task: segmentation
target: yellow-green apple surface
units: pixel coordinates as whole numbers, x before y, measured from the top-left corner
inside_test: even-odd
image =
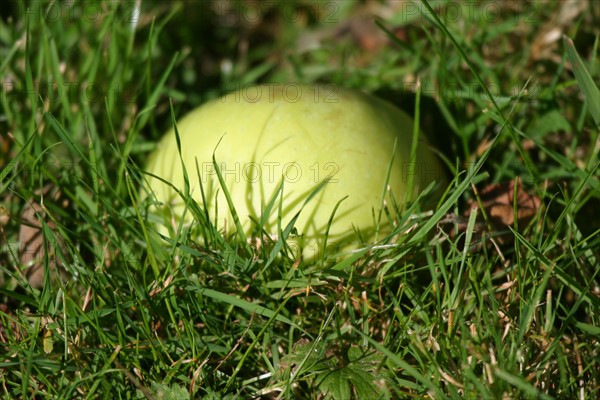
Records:
[[[254,235],[261,237],[266,233],[275,239],[298,213],[292,241],[302,247],[305,258],[313,258],[324,250],[326,234],[328,246],[347,250],[376,240],[375,232],[386,233],[393,229],[386,213],[379,213],[385,203],[393,216],[390,195],[398,205],[408,200],[407,186],[411,175],[414,185],[413,196],[434,180],[443,182],[442,166],[423,136],[419,136],[415,160],[410,159],[414,123],[408,115],[391,104],[368,94],[331,85],[311,86],[292,84],[273,84],[249,86],[202,105],[177,122],[181,153],[180,158],[174,129],[168,132],[149,159],[146,170],[184,191],[182,160],[188,173],[191,196],[207,213],[216,227],[228,234],[237,229],[219,177],[220,172],[246,237]],[[149,176],[150,187],[171,221],[179,221],[184,209],[184,201],[171,187]],[[268,217],[259,222],[269,203],[273,204]],[[262,233],[256,224],[262,224]]]

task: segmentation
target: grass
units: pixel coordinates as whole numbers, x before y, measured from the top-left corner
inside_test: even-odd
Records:
[[[0,391],[2,398],[297,398],[366,399],[411,398],[488,398],[593,399],[599,396],[600,257],[598,103],[598,7],[594,2],[454,3],[303,2],[255,7],[223,2],[81,2],[11,1],[0,19],[0,166]],[[324,259],[311,264],[296,260],[283,239],[261,243],[216,231],[200,206],[190,200],[187,211],[199,221],[192,229],[178,224],[171,240],[157,235],[151,198],[140,198],[144,161],[175,117],[241,84],[290,81],[306,83],[326,82],[375,92],[420,115],[420,126],[433,137],[455,179],[433,213],[419,212],[419,201],[400,211],[397,245],[368,248],[345,260]],[[499,228],[483,189],[489,183],[501,187],[517,180],[540,204],[526,220],[524,206],[515,194],[504,210],[514,221]],[[23,263],[24,253],[47,273],[36,281]],[[360,18],[373,9],[380,17],[363,26]],[[554,27],[565,37],[546,41]],[[40,216],[39,222],[24,219],[31,210]],[[141,3],[140,20],[131,18]],[[484,206],[468,214],[469,204]]]

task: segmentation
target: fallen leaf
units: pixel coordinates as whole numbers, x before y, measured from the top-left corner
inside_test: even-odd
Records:
[[[483,208],[491,220],[492,224],[500,227],[509,226],[513,226],[515,221],[515,205],[516,207],[517,225],[521,228],[525,227],[537,213],[541,201],[536,195],[528,193],[523,189],[521,180],[519,177],[515,188],[515,181],[511,181],[499,184],[492,184],[487,186],[478,193]],[[466,218],[470,215],[471,209],[479,205],[477,200],[473,199],[469,203],[465,214]],[[516,200],[515,197],[515,189],[516,191]]]
[[[15,314],[13,306],[12,308],[9,304],[1,303],[0,306],[0,313],[4,314],[3,318],[0,318],[0,343],[5,344],[12,342],[18,342],[24,338],[24,333],[21,328],[16,322],[18,319]],[[2,348],[7,355],[9,350],[5,345],[4,345]],[[3,325],[3,321],[9,325]]]
[[[46,213],[42,205],[44,196],[49,194],[51,190],[51,185],[47,185],[35,194],[40,196],[39,202],[35,199],[30,199],[26,204],[21,214],[19,231],[20,259],[21,264],[25,266],[25,275],[30,285],[36,288],[41,288],[44,283],[44,268],[45,258],[48,257],[48,266],[51,273],[56,273],[60,262],[56,254],[58,248],[65,250],[64,242],[59,234],[53,235],[57,243],[53,243],[43,236],[42,219],[51,231],[56,231],[56,226],[52,220],[46,217]],[[54,193],[54,197],[58,197],[58,193]]]
[[[439,222],[438,228],[452,239],[466,232],[469,219],[472,212],[482,206],[483,212],[478,214],[474,227],[472,243],[470,251],[477,251],[484,245],[486,238],[493,238],[496,245],[505,246],[511,244],[515,237],[507,227],[518,228],[521,232],[537,214],[542,202],[535,194],[529,193],[523,189],[521,179],[517,179],[515,186],[515,181],[487,185],[481,190],[474,189],[476,197],[468,202],[463,215],[449,214]],[[484,213],[488,219],[484,219]],[[517,218],[515,226],[515,214]],[[462,242],[457,245],[462,246]]]
[[[568,0],[563,2],[555,14],[539,29],[536,37],[531,45],[530,58],[533,62],[546,59],[552,59],[560,62],[561,57],[558,51],[561,37],[565,32],[581,14],[590,11],[589,7],[593,7],[591,2],[576,0]],[[538,12],[534,6],[529,13]]]

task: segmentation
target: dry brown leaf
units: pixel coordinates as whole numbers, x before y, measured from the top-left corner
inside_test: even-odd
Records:
[[[4,318],[0,319],[0,343],[5,344],[10,342],[19,341],[24,337],[24,333],[17,323],[15,322],[17,319],[14,312],[8,304],[1,303],[0,306],[0,312],[8,316],[10,318]],[[6,347],[2,347],[4,351],[7,352],[10,350]],[[7,326],[3,325],[2,320],[8,322]]]
[[[298,40],[298,48],[302,51],[323,47],[325,42],[349,39],[368,54],[372,54],[376,53],[389,44],[390,40],[387,36],[375,23],[376,18],[384,18],[393,16],[395,12],[395,8],[390,5],[386,5],[375,2],[367,2],[369,3],[355,7],[351,17],[339,21],[332,15],[330,24],[325,24],[324,27],[317,30],[304,32]],[[395,1],[393,4],[398,5]]]
[[[518,227],[522,228],[526,226],[536,214],[541,203],[540,199],[536,195],[528,193],[523,189],[521,179],[519,178],[515,189],[515,180],[499,184],[490,184],[478,193],[484,210],[490,218],[492,224],[501,227],[514,225],[515,210],[514,206],[516,201],[516,209],[517,223]],[[477,200],[471,200],[464,215],[468,217],[471,209],[479,205]],[[515,191],[516,189],[516,200],[515,198]]]
[[[483,212],[478,214],[474,229],[471,251],[477,251],[482,247],[484,237],[491,237],[497,245],[504,246],[512,243],[514,236],[506,227],[515,227],[515,213],[517,218],[517,226],[520,231],[527,226],[536,215],[541,205],[541,200],[534,194],[528,193],[523,189],[521,180],[517,179],[515,186],[515,181],[487,185],[480,191],[474,188],[477,198],[469,201],[463,215],[448,214],[437,226],[451,238],[466,232],[469,218],[472,212],[482,206]],[[487,220],[483,217],[483,213],[487,216]],[[515,201],[515,189],[516,191],[516,204]]]
[[[9,152],[11,143],[10,142],[12,138],[8,135],[3,135],[1,136],[0,137],[0,167],[4,168],[8,163],[8,160],[11,160]]]
[[[539,31],[531,47],[530,60],[535,61],[546,59],[552,59],[560,63],[561,56],[558,52],[560,40],[568,27],[583,13],[591,6],[591,2],[578,0],[567,0],[562,2],[560,9],[557,12],[549,21],[545,23]]]
[[[44,261],[47,256],[49,263],[49,268],[52,273],[56,273],[58,265],[60,261],[55,252],[59,246],[64,251],[65,247],[64,242],[58,234],[53,236],[56,238],[56,244],[44,238],[42,231],[42,219],[51,231],[55,231],[56,227],[53,221],[46,217],[46,213],[43,207],[43,197],[51,192],[51,185],[47,185],[37,193],[40,197],[40,203],[35,199],[30,199],[25,206],[21,214],[19,234],[20,256],[20,263],[26,267],[25,271],[25,275],[32,286],[36,288],[41,288],[44,283]],[[46,249],[50,251],[46,255]]]

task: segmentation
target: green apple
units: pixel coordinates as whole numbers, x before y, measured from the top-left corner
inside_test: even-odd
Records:
[[[295,84],[270,84],[249,86],[202,105],[177,122],[181,151],[180,159],[174,129],[168,132],[149,159],[147,171],[164,179],[180,190],[184,190],[183,160],[189,179],[191,195],[208,213],[216,227],[228,234],[235,232],[236,226],[222,186],[218,178],[219,170],[246,237],[262,236],[257,224],[270,201],[274,204],[269,215],[263,219],[263,232],[275,237],[297,216],[292,242],[301,246],[305,259],[322,254],[326,243],[334,249],[347,249],[376,241],[377,235],[391,231],[389,219],[380,211],[387,201],[389,212],[393,213],[389,196],[398,204],[403,204],[431,182],[444,180],[443,167],[422,135],[417,144],[416,160],[410,161],[413,121],[409,116],[391,104],[368,94],[331,85],[307,86]],[[171,187],[156,179],[150,178],[150,187],[172,221],[179,221],[184,209],[184,202]],[[408,197],[407,186],[412,173],[415,193]],[[205,195],[203,202],[200,183]]]

